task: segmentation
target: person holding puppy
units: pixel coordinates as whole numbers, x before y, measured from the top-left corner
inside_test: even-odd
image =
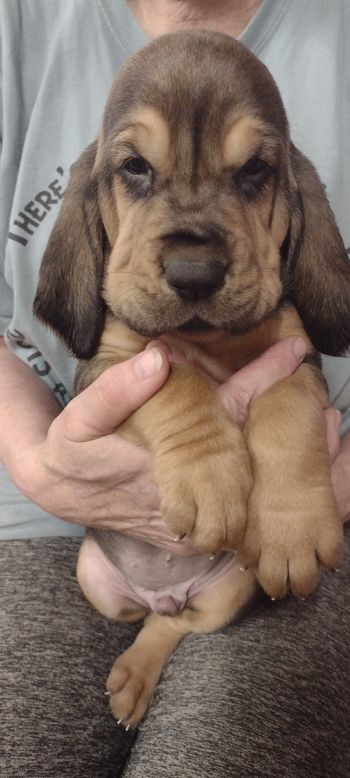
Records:
[[[89,26],[83,24],[84,9],[78,0],[63,14],[57,6],[50,9],[38,1],[42,33],[35,58],[27,57],[33,67],[32,76],[17,61],[14,70],[3,69],[3,185],[6,190],[3,230],[9,234],[1,284],[3,329],[6,339],[1,348],[2,435],[1,458],[18,490],[32,501],[28,504],[10,485],[3,473],[1,510],[4,563],[2,567],[5,576],[28,575],[28,565],[35,571],[36,587],[31,588],[35,610],[41,607],[42,588],[49,594],[48,582],[53,573],[42,558],[55,560],[57,581],[63,577],[62,569],[76,552],[76,543],[69,538],[86,525],[110,527],[121,517],[131,521],[156,516],[158,507],[150,457],[110,433],[165,382],[170,364],[167,351],[159,344],[104,375],[84,393],[66,406],[72,390],[73,362],[62,346],[32,319],[31,307],[41,256],[57,214],[71,163],[96,134],[110,79],[129,53],[161,33],[196,26],[222,30],[244,41],[267,63],[280,86],[295,133],[307,140],[313,105],[302,106],[291,75],[285,76],[289,60],[280,56],[283,42],[299,29],[299,38],[292,51],[294,58],[310,42],[312,29],[319,29],[321,39],[331,52],[339,49],[342,32],[349,20],[345,5],[340,3],[331,26],[326,4],[308,3],[309,40],[302,38],[295,13],[287,10],[286,3],[216,3],[214,18],[208,3],[104,2],[97,8],[89,5]],[[236,638],[250,647],[252,633],[259,642],[266,614],[264,609],[240,631],[233,626],[223,638],[224,654],[216,653],[217,635],[201,640],[200,658],[215,671],[207,673],[204,697],[197,666],[185,662],[186,646],[175,660],[181,670],[178,684],[165,676],[163,687],[173,699],[159,708],[175,722],[174,737],[160,743],[169,763],[167,775],[220,774],[256,775],[261,754],[258,738],[247,750],[242,749],[242,733],[235,721],[245,722],[243,734],[255,728],[253,715],[266,717],[265,741],[273,775],[280,772],[287,750],[273,742],[275,720],[269,699],[256,701],[262,687],[277,691],[290,682],[299,690],[293,705],[279,710],[284,725],[278,732],[288,740],[291,721],[303,707],[303,677],[299,677],[287,628],[298,615],[305,628],[299,644],[310,667],[311,711],[319,709],[320,688],[314,681],[312,660],[315,634],[332,652],[338,646],[336,633],[330,646],[326,621],[335,591],[341,608],[345,598],[346,576],[341,573],[323,580],[317,593],[303,606],[289,600],[278,605],[278,615],[268,614],[270,655],[255,679],[247,672],[255,657],[247,650],[247,667],[238,665],[222,687],[217,666],[233,667]],[[296,369],[304,355],[302,342],[289,338],[232,378],[220,392],[234,420],[243,423],[248,403],[254,396]],[[346,177],[338,177],[342,148],[335,135],[336,129],[327,113],[317,138],[321,149],[313,162],[324,165],[324,136],[328,139],[327,169],[319,172],[328,185],[344,239],[350,242],[345,221]],[[139,745],[133,749],[125,775],[164,775],[164,762],[157,772],[161,752],[155,746],[155,732],[159,738],[156,708],[143,728]],[[339,448],[336,431],[340,421],[336,410],[328,411],[335,491],[343,520],[349,516],[348,478],[349,442],[346,434]],[[1,10],[1,30],[5,64],[8,45],[17,52],[19,29],[23,29],[28,45],[34,30],[22,2]],[[203,728],[203,712],[215,697],[215,710],[206,711],[206,735],[211,743],[218,723],[225,734],[220,757],[210,749],[189,757],[195,739],[196,717]],[[309,732],[302,756],[291,749],[297,775],[311,775],[315,733],[310,712],[303,731]],[[345,407],[348,364],[345,359],[328,367],[332,395]],[[283,618],[286,628],[279,672],[286,671],[287,650],[292,676],[271,677],[271,665],[276,669],[274,654],[281,645],[273,625]],[[88,742],[93,752],[92,762],[79,754],[81,774],[88,775],[88,761],[94,775],[102,771],[102,751],[96,754],[96,744]],[[327,81],[330,91],[339,77],[336,60]],[[84,43],[93,28],[93,39],[86,50],[77,45],[79,28]],[[83,99],[79,76],[83,71],[91,82]],[[186,709],[185,700],[193,673],[192,708]],[[225,721],[219,713],[223,699],[228,700],[229,714]],[[89,634],[91,615],[84,612],[86,621],[79,634]],[[39,683],[34,673],[32,688],[25,683],[29,698]],[[56,656],[63,666],[70,661],[61,649]],[[23,760],[32,746],[27,738],[22,747]],[[47,700],[45,695],[38,700],[37,717]],[[179,739],[182,744],[182,769],[176,749]],[[59,685],[50,702],[59,706]],[[87,651],[84,666],[97,659]],[[55,598],[45,600],[50,613],[55,604]],[[253,765],[252,774],[243,770],[249,759]],[[112,721],[103,735],[115,733]],[[335,713],[329,725],[333,730],[338,722]],[[181,690],[185,672],[187,688],[185,696]],[[48,750],[38,756],[44,766]],[[125,634],[125,628],[116,628],[115,636]],[[349,711],[345,711],[336,742]],[[20,94],[29,95],[24,107]],[[186,730],[186,712],[192,719]],[[11,736],[5,738],[11,753]],[[243,764],[237,767],[237,751]],[[310,62],[310,75],[317,76]],[[14,603],[9,600],[7,615]]]

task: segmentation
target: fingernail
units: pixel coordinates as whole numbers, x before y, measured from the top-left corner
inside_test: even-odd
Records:
[[[147,379],[160,372],[163,366],[163,356],[160,350],[155,348],[151,348],[137,355],[134,359],[133,367],[135,376],[140,379]]]
[[[154,340],[146,344],[145,349],[147,351],[155,348],[155,349],[159,350],[163,348],[167,351],[169,351],[169,347],[165,342],[161,341]]]
[[[297,359],[301,361],[305,356],[307,352],[307,346],[305,342],[302,338],[298,338],[293,342],[292,349],[292,350]]]

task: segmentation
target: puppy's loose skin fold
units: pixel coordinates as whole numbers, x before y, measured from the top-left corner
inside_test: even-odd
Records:
[[[225,35],[198,30],[163,36],[130,58],[112,87],[98,140],[89,146],[73,167],[70,184],[44,256],[34,308],[37,315],[59,333],[80,360],[75,387],[79,392],[109,366],[136,354],[155,336],[184,351],[189,364],[173,365],[167,384],[117,431],[153,451],[163,516],[175,534],[186,533],[201,553],[235,548],[248,571],[233,567],[230,576],[192,598],[182,612],[172,617],[151,614],[134,644],[115,664],[108,682],[114,714],[134,727],[145,713],[166,658],[186,632],[215,630],[232,621],[254,592],[256,578],[271,597],[282,597],[289,588],[300,597],[310,592],[317,583],[320,566],[336,567],[341,551],[342,530],[332,490],[323,411],[329,403],[317,351],[340,355],[350,344],[350,266],[322,185],[312,164],[293,146],[281,97],[269,72],[244,46]],[[215,393],[215,386],[270,346],[288,335],[300,335],[308,343],[308,356],[292,377],[279,382],[253,402],[243,432],[229,420]],[[89,600],[110,617],[131,620],[142,615],[132,602],[112,604],[96,594],[89,566],[95,541],[91,533],[83,544],[78,567],[79,580]]]

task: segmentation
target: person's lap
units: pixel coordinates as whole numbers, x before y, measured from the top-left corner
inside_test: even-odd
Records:
[[[315,594],[305,601],[259,602],[241,622],[213,635],[186,637],[168,664],[146,721],[142,724],[137,737],[123,731],[109,714],[108,702],[103,693],[105,680],[115,657],[131,643],[138,626],[110,624],[92,609],[80,593],[74,574],[79,541],[65,538],[0,542],[1,617],[0,700],[1,721],[0,764],[2,777],[101,778],[123,775],[127,778],[204,778],[280,776],[291,778],[348,778],[350,759],[349,647],[350,643],[350,536],[348,532],[344,562],[339,573],[325,573]]]
[[[75,566],[79,543],[76,539],[58,538],[12,541],[0,543],[1,616],[0,687],[1,734],[0,741],[0,775],[4,778],[24,777],[47,778],[96,778],[119,775],[132,738],[125,734],[110,715],[107,699],[104,695],[104,683],[117,653],[126,648],[132,639],[135,628],[109,623],[92,609],[82,596],[75,578]]]
[[[261,601],[240,623],[217,634],[187,638],[166,671],[157,695],[156,702],[141,730],[123,774],[124,778],[199,778],[232,776],[238,778],[349,778],[350,772],[350,649],[350,535],[348,531],[344,561],[340,572],[325,574],[316,593],[303,602],[292,598],[279,602]]]

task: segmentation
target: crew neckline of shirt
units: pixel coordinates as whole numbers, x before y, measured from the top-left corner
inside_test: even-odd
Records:
[[[136,20],[132,13],[126,0],[98,0],[98,6],[114,37],[128,56],[136,51],[151,41]]]
[[[100,9],[107,22],[114,36],[127,54],[131,53],[150,42],[150,40],[133,15],[126,0],[98,0]],[[288,0],[262,0],[260,7],[238,39],[258,54],[277,27],[283,14],[287,10]]]
[[[287,8],[289,0],[263,0],[255,15],[240,36],[239,41],[243,43],[257,55],[263,48],[268,39],[274,34],[275,30],[279,23]]]

